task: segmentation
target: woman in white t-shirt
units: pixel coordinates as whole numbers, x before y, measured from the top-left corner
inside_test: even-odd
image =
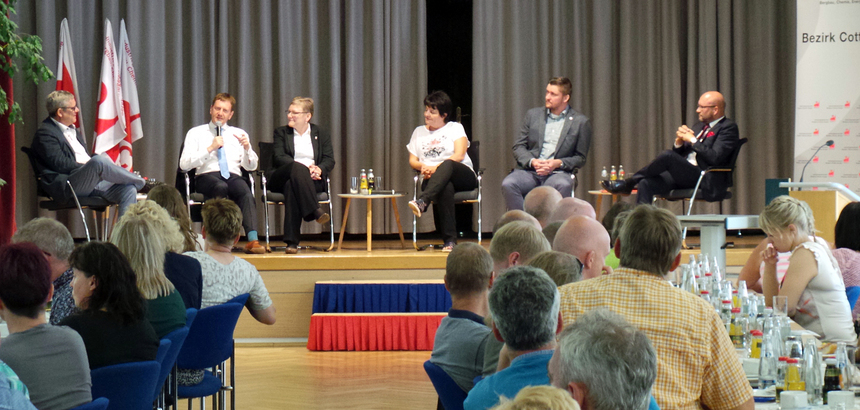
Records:
[[[456,243],[456,224],[454,212],[454,191],[468,191],[477,188],[477,177],[472,168],[472,163],[467,153],[469,142],[464,129],[460,123],[451,121],[453,112],[453,104],[447,94],[441,91],[434,91],[424,98],[424,113],[425,125],[417,127],[414,131],[407,147],[410,154],[409,165],[422,174],[423,179],[421,195],[416,200],[410,201],[409,205],[415,215],[419,217],[425,212],[430,202],[436,202],[436,216],[435,220],[436,230],[442,235],[444,242],[443,251],[450,252]]]

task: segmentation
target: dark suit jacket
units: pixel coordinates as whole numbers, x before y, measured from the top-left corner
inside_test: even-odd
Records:
[[[732,153],[739,144],[739,131],[735,122],[725,116],[722,120],[708,130],[703,137],[693,144],[686,142],[679,148],[674,148],[675,152],[685,157],[691,152],[696,152],[696,158],[699,168],[704,170],[712,167],[729,165]],[[733,185],[730,173],[722,172],[714,172],[706,175],[702,182],[702,194],[708,200],[720,200],[725,194],[727,188]],[[692,127],[693,133],[698,135],[704,127],[706,123],[698,123]]]
[[[74,151],[67,141],[60,128],[49,116],[41,124],[34,136],[31,147],[36,157],[36,173],[40,178],[40,187],[46,191],[49,196],[58,201],[63,201],[71,199],[71,193],[66,182],[71,172],[83,166],[76,162]],[[77,138],[86,151],[90,154],[85,141],[79,130],[77,130]]]
[[[592,135],[592,129],[588,117],[574,110],[568,106],[568,110],[556,149],[554,158],[564,162],[559,169],[568,172],[572,172],[584,165],[589,148]],[[538,107],[528,111],[524,119],[522,128],[516,137],[513,147],[513,154],[517,164],[517,169],[531,169],[528,161],[539,157],[544,140],[547,114],[546,108]]]
[[[329,174],[334,167],[335,163],[331,141],[329,134],[320,130],[318,126],[314,124],[310,124],[311,141],[313,147],[315,164],[321,168],[323,180]],[[295,157],[294,130],[288,126],[283,126],[275,129],[273,138],[274,150],[274,157],[273,161],[274,169],[267,172],[272,172],[276,169],[282,166],[293,162]]]

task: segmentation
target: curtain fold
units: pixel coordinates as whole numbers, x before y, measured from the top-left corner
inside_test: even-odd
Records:
[[[204,2],[189,0],[110,1],[106,0],[62,0],[47,2],[19,2],[17,20],[21,32],[39,35],[43,40],[43,57],[52,71],[57,65],[59,21],[69,18],[81,90],[78,102],[91,124],[95,118],[103,20],[108,17],[118,31],[120,18],[125,18],[133,53],[145,136],[134,144],[135,169],[147,176],[172,184],[186,130],[209,121],[208,108],[216,92],[228,92],[238,98],[231,124],[247,130],[256,151],[258,141],[272,141],[273,129],[288,122],[285,113],[293,96],[309,96],[315,100],[314,122],[331,133],[337,163],[332,176],[332,193],[348,192],[348,177],[358,175],[359,169],[373,167],[376,174],[385,178],[386,184],[405,191],[411,181],[405,145],[413,129],[422,119],[422,102],[427,83],[424,1],[372,0],[351,1],[331,0],[221,0]],[[47,116],[43,101],[56,82],[33,86],[17,76],[14,81],[24,110],[24,125],[19,127],[17,146],[29,145],[37,126]],[[33,175],[26,161],[18,161],[19,174],[18,223],[22,223],[38,215]],[[396,232],[391,209],[378,203],[374,220],[374,232]],[[62,212],[56,215],[69,225],[75,237],[84,237],[82,225],[70,213]],[[283,211],[274,207],[270,228],[273,235],[281,234]],[[353,217],[347,227],[349,233],[366,233],[364,218]],[[343,202],[335,198],[333,218],[339,229]],[[320,232],[319,224],[307,224],[302,232]],[[262,205],[258,205],[259,231],[264,231]],[[400,201],[400,214],[409,213],[406,201]],[[352,210],[356,216],[364,212],[364,205]],[[87,143],[92,144],[92,135],[86,135]]]

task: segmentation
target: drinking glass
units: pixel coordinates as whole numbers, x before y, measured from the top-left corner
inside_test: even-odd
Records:
[[[375,179],[375,186],[374,191],[379,191],[379,193],[384,193],[383,190],[384,190],[383,186],[383,177],[381,176],[376,176]]]
[[[787,296],[773,296],[773,310],[775,315],[782,316],[787,316]]]
[[[350,188],[349,190],[351,194],[357,194],[358,192],[359,182],[359,178],[357,177],[351,177],[350,180]]]

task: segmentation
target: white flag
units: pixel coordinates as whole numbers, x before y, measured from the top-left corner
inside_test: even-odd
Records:
[[[105,27],[103,57],[100,78],[100,89],[98,103],[98,111],[95,128],[94,154],[104,153],[121,143],[125,137],[125,119],[123,114],[121,97],[122,91],[121,80],[115,46],[112,34],[112,28],[110,22],[106,18]],[[118,164],[119,155],[111,158]],[[118,150],[113,153],[118,154]]]
[[[80,101],[78,93],[78,87],[76,79],[76,73],[73,52],[67,19],[64,18],[61,23],[58,64],[57,74],[57,81],[55,90],[63,90],[73,94],[78,103],[80,109]],[[86,136],[82,120],[82,110],[78,110],[77,117],[75,123],[76,128],[80,130],[82,136]]]
[[[120,37],[120,49],[119,53],[122,90],[122,103],[126,137],[116,146],[109,151],[109,155],[114,158],[112,151],[117,151],[119,158],[118,164],[132,171],[132,143],[143,137],[142,124],[140,116],[140,107],[137,90],[135,74],[130,46],[124,20],[121,20]]]

